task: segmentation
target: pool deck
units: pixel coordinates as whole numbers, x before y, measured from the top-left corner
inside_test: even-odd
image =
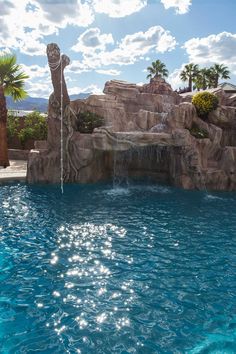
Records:
[[[27,165],[27,161],[23,160],[11,160],[10,162],[10,166],[6,168],[1,168],[0,166],[0,185],[1,183],[12,182],[24,182],[26,181]]]

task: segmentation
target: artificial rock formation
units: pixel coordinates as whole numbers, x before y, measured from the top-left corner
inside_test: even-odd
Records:
[[[63,104],[64,178],[65,182],[90,183],[113,178],[142,177],[149,177],[158,182],[163,182],[187,189],[236,190],[236,104],[235,97],[226,95],[221,89],[214,92],[220,97],[220,105],[218,109],[210,114],[207,123],[198,117],[195,108],[190,101],[189,95],[179,95],[162,79],[157,77],[151,80],[150,84],[140,86],[121,81],[110,81],[105,84],[104,95],[91,95],[87,99],[70,102],[66,88],[66,84],[63,76],[62,86],[64,99]],[[65,66],[69,64],[69,59],[64,56],[59,65],[60,57],[59,48],[54,44],[50,44],[47,51],[54,91],[49,100],[48,123],[48,142],[37,146],[37,149],[31,151],[28,166],[28,181],[32,183],[41,182],[56,183],[60,181],[60,97],[61,91],[60,76]],[[104,118],[104,126],[93,130],[93,134],[82,134],[76,130],[76,118],[80,112],[86,111],[96,113]],[[205,132],[205,138],[199,139],[192,135],[193,127]]]

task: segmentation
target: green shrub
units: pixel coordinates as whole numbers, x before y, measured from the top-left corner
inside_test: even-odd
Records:
[[[91,134],[95,128],[97,128],[103,125],[104,123],[104,118],[94,113],[87,111],[84,112],[80,112],[77,117],[77,127],[78,131],[82,133],[86,133]]]
[[[203,129],[199,128],[200,127],[196,124],[194,122],[191,128],[192,129],[189,129],[191,135],[198,139],[202,139],[209,138],[209,135],[207,131]]]
[[[200,92],[193,96],[192,101],[193,104],[196,108],[198,116],[204,119],[206,119],[207,118],[209,113],[217,108],[219,101],[217,96],[209,92]]]
[[[25,117],[24,124],[24,128],[19,131],[18,136],[19,139],[22,145],[23,147],[27,141],[31,139],[36,140],[45,140],[47,137],[47,126],[46,117],[41,115],[40,112],[35,111],[29,114]]]
[[[34,111],[26,116],[24,119],[24,127],[20,129],[19,118],[11,114],[8,115],[7,126],[8,141],[15,137],[18,138],[23,148],[24,148],[27,141],[31,139],[36,140],[45,140],[47,137],[47,124],[46,117],[42,116],[40,112]]]
[[[8,114],[7,123],[7,132],[8,140],[10,140],[17,136],[19,129],[19,119],[12,114],[10,113]]]

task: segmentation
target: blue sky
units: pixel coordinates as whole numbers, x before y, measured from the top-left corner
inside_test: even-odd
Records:
[[[0,0],[0,55],[12,52],[17,54],[18,62],[22,64],[24,69],[30,76],[25,87],[31,96],[48,97],[52,89],[45,51],[47,43],[54,42],[58,43],[62,52],[70,56],[71,64],[66,70],[66,78],[70,94],[85,92],[101,93],[103,89],[105,82],[112,79],[124,80],[136,83],[145,83],[147,74],[146,69],[154,60],[159,59],[165,63],[169,71],[169,76],[168,80],[174,89],[184,85],[179,79],[179,74],[185,64],[192,62],[197,63],[201,66],[210,66],[216,62],[225,64],[231,71],[231,82],[236,83],[236,27],[235,22],[236,0],[99,0]]]

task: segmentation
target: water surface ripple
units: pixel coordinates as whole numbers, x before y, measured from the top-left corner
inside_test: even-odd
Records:
[[[235,275],[236,253],[236,193],[226,193],[208,194],[200,192],[181,191],[176,189],[152,185],[133,185],[128,188],[113,188],[109,185],[83,186],[66,186],[63,198],[58,187],[16,185],[0,186],[0,353],[102,353],[148,353],[236,353],[236,279]]]

